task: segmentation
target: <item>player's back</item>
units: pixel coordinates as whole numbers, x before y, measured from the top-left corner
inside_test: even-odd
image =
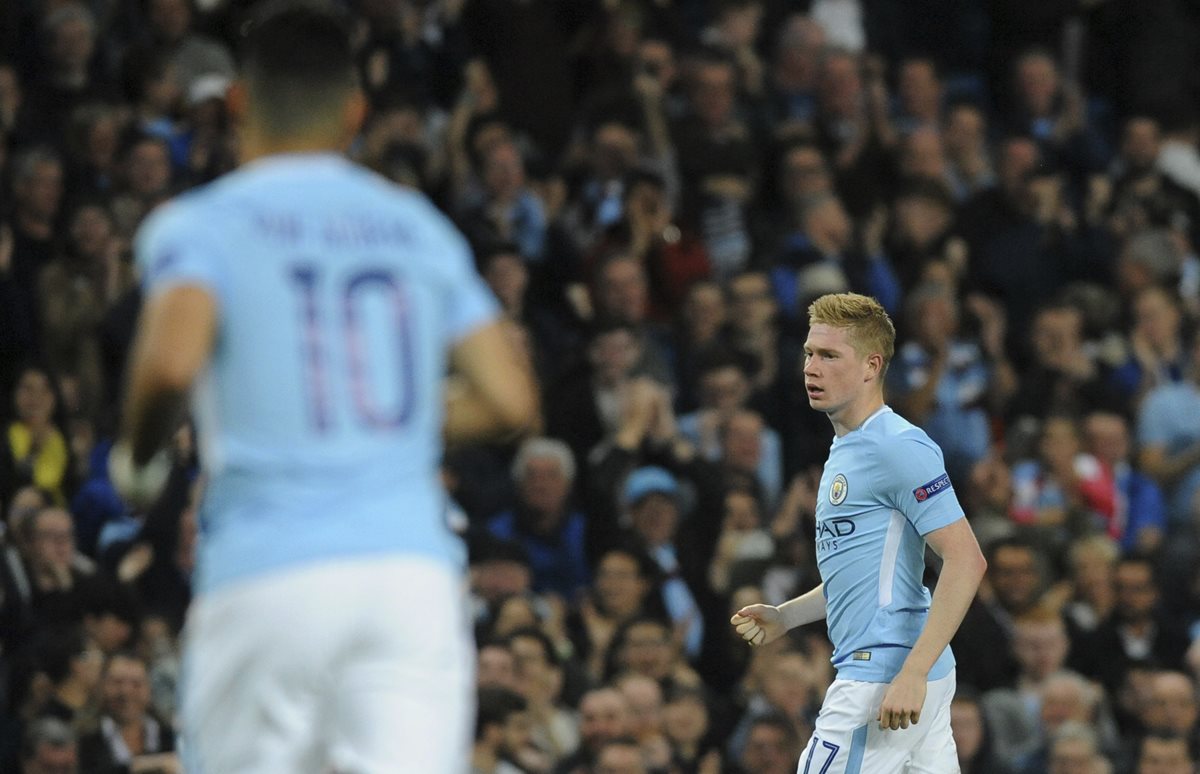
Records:
[[[212,363],[197,386],[194,405],[204,464],[211,479],[202,512],[205,536],[201,582],[211,584],[299,561],[398,549],[449,558],[453,550],[440,520],[440,497],[436,479],[442,417],[442,382],[449,343],[493,313],[462,239],[423,197],[397,188],[337,156],[275,157],[249,166],[163,209],[144,230],[138,254],[146,261],[150,284],[199,279],[217,299],[219,327]]]

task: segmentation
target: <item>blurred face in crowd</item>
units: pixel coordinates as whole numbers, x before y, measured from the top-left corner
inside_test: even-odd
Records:
[[[703,62],[695,68],[692,92],[692,101],[697,115],[703,123],[712,128],[720,127],[733,118],[736,94],[736,74],[732,65],[722,62]]]
[[[939,180],[943,178],[946,172],[946,159],[941,135],[936,128],[923,127],[914,131],[902,142],[900,158],[900,167],[903,175],[914,177],[921,177]]]
[[[102,685],[102,700],[104,711],[121,725],[138,722],[143,719],[150,703],[150,684],[146,665],[139,660],[118,655],[111,658],[105,673]]]
[[[1068,464],[1073,461],[1080,451],[1078,431],[1074,421],[1065,417],[1051,417],[1046,420],[1043,427],[1039,443],[1039,453],[1042,460],[1050,465],[1063,464]]]
[[[984,739],[984,723],[980,706],[975,701],[956,700],[952,702],[950,720],[952,733],[960,763],[965,763],[973,760],[978,754]]]
[[[674,655],[670,629],[663,624],[653,621],[639,621],[627,628],[620,655],[620,660],[623,667],[630,671],[659,681],[669,675]]]
[[[550,661],[543,644],[539,639],[531,636],[518,635],[511,638],[510,645],[516,664],[516,680],[522,694],[531,701],[555,698],[561,685],[561,676],[558,667]]]
[[[630,514],[634,530],[645,542],[648,546],[655,547],[671,543],[674,539],[679,519],[679,508],[675,498],[666,493],[653,492],[645,496],[630,506]]]
[[[497,297],[504,309],[511,314],[518,312],[521,308],[529,282],[528,270],[521,256],[515,253],[502,253],[489,257],[484,276],[487,283]]]
[[[1149,691],[1142,715],[1143,724],[1150,730],[1165,731],[1187,736],[1195,731],[1198,711],[1197,704],[1196,686],[1189,676],[1180,672],[1158,672],[1150,678]]]
[[[1065,722],[1074,721],[1086,723],[1090,720],[1091,704],[1087,694],[1088,688],[1082,681],[1068,675],[1052,676],[1044,682],[1041,692],[1042,702],[1040,717],[1043,725],[1048,734],[1053,733]]]
[[[1056,619],[1047,621],[1018,621],[1014,627],[1013,651],[1024,675],[1031,680],[1040,681],[1062,668],[1069,648],[1069,641],[1061,620]]]
[[[814,700],[814,677],[812,668],[806,657],[799,653],[785,652],[777,656],[770,671],[770,677],[763,686],[763,692],[770,703],[792,718],[799,718],[804,710]]]
[[[1055,99],[1058,93],[1059,81],[1057,67],[1050,57],[1040,54],[1029,54],[1018,60],[1016,67],[1017,88],[1027,111],[1035,117],[1047,116],[1053,112]]]
[[[644,774],[648,771],[640,749],[636,744],[622,742],[607,744],[601,749],[594,770],[596,774]]]
[[[736,409],[743,405],[749,394],[749,382],[743,371],[735,365],[729,365],[704,372],[700,380],[700,401],[703,408],[713,409],[723,416],[730,417]]]
[[[1184,738],[1172,738],[1168,739],[1152,737],[1147,737],[1142,741],[1139,756],[1137,774],[1194,774],[1195,769],[1188,748],[1188,741]]]
[[[1158,601],[1158,592],[1151,567],[1147,564],[1139,562],[1122,562],[1117,565],[1114,580],[1117,598],[1116,613],[1125,622],[1141,622],[1152,617]]]
[[[88,163],[99,170],[110,170],[114,164],[119,146],[120,124],[115,113],[107,112],[96,117],[87,128],[85,139],[85,152]]]
[[[61,164],[57,161],[46,159],[34,164],[28,176],[14,181],[14,192],[18,209],[25,216],[38,221],[50,221],[57,215],[63,194],[63,173]]]
[[[1128,461],[1130,452],[1129,426],[1126,420],[1119,415],[1108,413],[1094,413],[1085,419],[1084,428],[1088,451],[1102,461],[1109,465]]]
[[[1124,127],[1121,146],[1121,155],[1134,173],[1144,173],[1153,169],[1160,150],[1161,135],[1158,123],[1153,119],[1145,117],[1135,117],[1128,120]]]
[[[571,483],[557,458],[550,456],[536,456],[528,458],[520,483],[521,499],[532,510],[540,514],[558,516],[563,511]]]
[[[1069,738],[1053,742],[1049,758],[1049,774],[1094,774],[1094,766],[1096,759],[1096,752],[1093,746],[1082,739]]]
[[[68,572],[75,553],[74,531],[72,517],[66,510],[55,507],[41,509],[35,514],[31,525],[32,549],[31,563],[37,572],[61,575]]]
[[[772,724],[760,723],[751,726],[742,755],[742,765],[744,770],[758,774],[790,774],[795,770],[796,751],[791,749],[788,736],[782,729]]]
[[[95,50],[95,31],[92,23],[81,15],[72,15],[62,20],[54,29],[51,38],[50,54],[58,70],[63,73],[72,75],[85,74]]]
[[[708,281],[702,281],[693,285],[689,290],[684,302],[683,314],[686,322],[691,340],[698,343],[706,342],[719,333],[726,320],[727,315],[725,297],[719,285]]]
[[[494,604],[507,597],[527,592],[531,585],[531,572],[529,567],[522,562],[505,559],[486,559],[471,566],[472,588],[484,601]]]
[[[678,77],[678,69],[675,61],[674,52],[670,44],[664,40],[653,38],[644,40],[638,45],[637,62],[638,72],[647,74],[656,79],[663,90],[669,90],[674,84]]]
[[[724,504],[724,515],[722,523],[722,530],[727,531],[745,532],[761,528],[761,514],[757,500],[750,493],[742,491],[733,491],[726,494]]]
[[[1033,322],[1032,340],[1035,356],[1040,365],[1052,369],[1061,368],[1082,345],[1082,335],[1083,321],[1081,313],[1076,309],[1068,307],[1058,307],[1041,310]]]
[[[949,113],[945,126],[944,141],[947,154],[953,158],[960,158],[983,151],[986,147],[986,120],[982,112],[974,106],[965,104],[954,107]]]
[[[151,0],[149,15],[150,21],[159,37],[170,43],[179,42],[187,33],[191,23],[191,12],[187,0]]]
[[[622,257],[609,260],[603,267],[599,279],[599,298],[601,309],[613,317],[627,322],[638,323],[645,319],[648,300],[648,284],[645,270],[637,260],[631,257]]]
[[[23,423],[32,427],[42,427],[51,421],[56,405],[56,401],[49,375],[39,369],[31,368],[25,370],[18,380],[14,395],[14,402],[17,418]]]
[[[511,142],[500,142],[491,147],[484,158],[483,171],[483,182],[489,194],[493,199],[503,202],[509,202],[516,198],[526,184],[524,162],[515,144]]]
[[[761,332],[771,327],[777,310],[768,276],[761,272],[750,272],[735,276],[730,282],[730,321],[734,328],[743,333],[750,334]]]
[[[638,158],[638,136],[629,126],[616,122],[608,122],[599,126],[593,135],[592,164],[595,175],[601,179],[620,179],[636,166]]]
[[[594,585],[597,598],[603,610],[609,615],[619,619],[630,616],[638,611],[649,588],[648,581],[641,576],[637,558],[620,551],[612,551],[605,555],[598,564]]]
[[[628,734],[630,730],[629,709],[624,696],[614,688],[603,688],[588,692],[582,697],[579,707],[579,729],[581,744],[595,753],[607,742]]]
[[[1001,150],[998,177],[1005,192],[1012,198],[1020,196],[1027,190],[1029,181],[1037,167],[1039,160],[1039,152],[1035,143],[1029,138],[1013,138],[1003,143]]]
[[[67,745],[58,745],[42,742],[33,751],[31,755],[24,760],[23,767],[23,774],[78,774],[78,757],[76,745],[72,743]]]
[[[932,121],[936,120],[940,109],[941,97],[941,86],[932,62],[925,59],[916,59],[903,62],[899,76],[899,95],[905,112],[921,120]]]
[[[953,215],[944,204],[927,196],[910,194],[901,196],[896,200],[893,214],[896,233],[901,242],[920,248],[926,248],[943,235],[952,223]]]
[[[155,197],[165,194],[170,184],[171,169],[169,152],[165,143],[159,140],[142,140],[131,150],[127,162],[127,175],[129,187],[133,194],[143,197]]]
[[[803,226],[807,235],[817,249],[826,255],[842,252],[849,248],[853,234],[853,224],[841,202],[834,195],[823,198],[806,211],[803,218]]]
[[[533,719],[528,711],[511,712],[506,718],[502,727],[502,738],[498,751],[503,756],[507,758],[514,758],[523,750],[531,746]]]
[[[513,654],[508,648],[495,644],[487,644],[479,648],[477,659],[477,669],[476,673],[477,687],[482,688],[503,688],[515,690],[517,684],[515,676],[515,660]]]
[[[921,300],[914,310],[913,317],[915,335],[919,342],[927,349],[935,352],[943,350],[956,330],[957,324],[957,312],[953,299],[947,294],[932,294]]]
[[[832,192],[832,181],[827,164],[819,149],[814,146],[804,145],[790,149],[782,159],[783,173],[781,177],[781,187],[784,198],[789,202],[796,203],[808,197]]]
[[[602,384],[612,386],[620,383],[628,377],[640,356],[640,348],[631,332],[623,328],[619,328],[600,334],[594,338],[590,348],[590,360],[598,381]]]
[[[664,708],[664,728],[667,736],[674,743],[680,745],[694,745],[701,741],[708,730],[709,721],[707,708],[702,698],[695,693],[684,693],[667,702]]]
[[[826,41],[824,29],[820,24],[804,14],[796,14],[789,17],[780,35],[776,61],[781,69],[791,74],[800,86],[810,86],[809,82],[817,76],[820,63],[820,56]]]
[[[648,180],[641,180],[634,183],[627,194],[625,204],[626,216],[631,222],[650,229],[656,234],[660,234],[671,222],[671,209],[664,188],[656,183]]]
[[[70,232],[75,253],[82,257],[93,258],[102,257],[113,235],[113,222],[107,211],[98,205],[85,205],[77,210],[71,219]]]
[[[1040,582],[1039,570],[1036,558],[1032,550],[1022,546],[1004,546],[996,549],[988,567],[987,576],[995,593],[1002,606],[1011,613],[1028,609],[1033,603],[1039,590]]]
[[[663,713],[662,689],[657,681],[644,675],[630,675],[619,680],[619,689],[625,698],[630,710],[631,730],[634,737],[640,739],[662,733]]]
[[[762,436],[765,426],[759,414],[748,411],[738,411],[727,422],[723,433],[722,444],[722,460],[734,469],[750,472],[757,470],[762,458]]]
[[[1139,292],[1134,301],[1135,333],[1143,336],[1150,345],[1161,351],[1167,350],[1179,341],[1182,319],[1182,313],[1167,291],[1159,286],[1152,285]]]
[[[857,59],[853,55],[846,53],[834,53],[827,56],[822,64],[819,94],[822,108],[833,118],[852,118],[859,112],[862,96],[862,81]]]

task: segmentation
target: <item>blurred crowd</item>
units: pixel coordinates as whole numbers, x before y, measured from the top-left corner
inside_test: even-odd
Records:
[[[518,443],[450,449],[443,464],[450,520],[467,544],[478,659],[478,712],[470,765],[477,774],[791,774],[833,672],[822,624],[753,651],[727,625],[731,612],[752,601],[781,602],[816,585],[813,509],[832,428],[808,407],[800,374],[808,301],[827,292],[854,290],[878,297],[896,320],[900,338],[887,377],[887,402],[941,444],[955,489],[990,561],[984,584],[953,644],[959,667],[952,726],[965,774],[1193,774],[1200,749],[1200,253],[1200,1],[1183,0],[347,0],[371,111],[350,155],[398,184],[423,189],[464,231],[517,341],[533,358],[542,389],[545,435]],[[0,4],[0,509],[0,770],[27,774],[178,771],[175,691],[202,487],[190,428],[175,436],[176,469],[164,497],[148,512],[132,512],[115,493],[105,471],[139,296],[130,242],[147,211],[235,167],[238,146],[227,100],[246,3],[233,0],[11,0]]]

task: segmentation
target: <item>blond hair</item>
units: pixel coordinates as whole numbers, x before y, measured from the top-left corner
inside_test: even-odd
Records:
[[[885,373],[895,351],[895,327],[887,312],[876,299],[856,293],[826,294],[816,299],[808,308],[810,325],[821,324],[847,329],[850,343],[861,357],[879,353],[883,359],[881,375]]]

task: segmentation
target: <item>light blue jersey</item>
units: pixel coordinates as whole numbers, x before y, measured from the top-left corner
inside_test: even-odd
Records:
[[[923,629],[932,598],[923,583],[925,535],[964,517],[946,472],[942,453],[924,432],[884,406],[855,430],[834,439],[822,476],[816,510],[816,553],[826,599],[828,632],[834,647],[832,660],[840,679],[889,683],[898,672]],[[948,646],[927,676],[931,681],[948,675],[955,662]]]
[[[390,553],[417,554],[455,563],[462,548],[443,523],[444,497],[438,482],[443,414],[443,381],[449,347],[498,315],[495,300],[474,269],[468,245],[452,226],[422,195],[401,189],[333,154],[282,156],[261,160],[162,207],[139,232],[135,250],[148,296],[177,285],[202,285],[218,302],[219,328],[212,359],[195,387],[193,402],[203,465],[209,481],[201,511],[201,540],[195,588],[205,593],[230,582],[311,562]]]

